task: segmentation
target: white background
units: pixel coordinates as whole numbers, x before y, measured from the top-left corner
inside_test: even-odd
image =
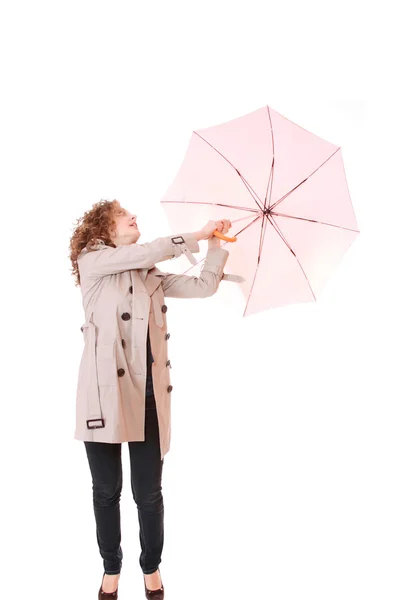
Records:
[[[0,12],[1,87],[2,330],[3,354],[1,430],[2,486],[2,588],[21,598],[35,595],[35,587],[42,598],[96,598],[104,567],[96,543],[90,474],[83,443],[74,439],[76,381],[83,342],[80,327],[84,320],[79,288],[74,285],[67,251],[75,220],[100,199],[117,199],[139,218],[141,242],[171,234],[160,201],[179,168],[192,131],[242,116],[267,104],[297,124],[342,148],[348,184],[360,231],[317,302],[269,310],[245,319],[229,299],[237,284],[222,282],[216,296],[202,300],[168,299],[169,353],[172,365],[172,444],[164,465],[165,544],[160,570],[168,599],[256,598],[276,600],[399,599],[399,323],[398,312],[399,130],[396,53],[400,51],[394,16],[387,1],[371,7],[353,2],[318,3],[258,2],[80,2],[7,2]],[[128,447],[123,445],[124,484],[121,503],[123,561],[119,598],[144,597],[136,507],[130,491]],[[168,261],[159,268],[174,270]]]

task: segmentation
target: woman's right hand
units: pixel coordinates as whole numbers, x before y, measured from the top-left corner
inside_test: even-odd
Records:
[[[205,240],[213,238],[214,231],[218,229],[220,232],[225,234],[231,227],[231,222],[225,219],[223,220],[215,221],[211,220],[200,230],[201,240]]]

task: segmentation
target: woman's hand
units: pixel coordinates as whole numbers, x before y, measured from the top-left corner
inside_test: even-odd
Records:
[[[224,219],[216,221],[211,220],[200,230],[201,238],[199,239],[210,240],[214,237],[213,234],[216,229],[222,234],[226,234],[232,226],[231,221],[227,219]],[[219,241],[219,238],[214,238]]]

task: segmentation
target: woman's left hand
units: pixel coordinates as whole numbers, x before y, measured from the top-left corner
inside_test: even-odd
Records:
[[[227,233],[232,226],[231,221],[227,219],[224,219],[216,221],[217,225],[217,230],[224,235]]]
[[[224,235],[227,233],[232,226],[231,221],[227,219],[224,219],[216,221],[217,226],[216,229],[221,233]],[[208,241],[208,246],[209,248],[220,247],[221,245],[221,239],[215,236],[212,236]]]

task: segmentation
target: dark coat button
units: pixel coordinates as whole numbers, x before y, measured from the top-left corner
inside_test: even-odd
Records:
[[[170,337],[170,333],[167,333],[165,336],[165,340],[168,340]]]
[[[168,360],[166,364],[166,367],[170,366],[170,360]]]
[[[125,374],[125,370],[123,368],[119,368],[117,372],[119,377],[123,376]]]
[[[129,288],[129,292],[132,293],[133,293],[133,286],[130,286]]]
[[[167,389],[168,392],[170,393],[172,391],[173,387],[172,385],[169,385]]]
[[[121,341],[123,349],[124,347],[125,349],[126,345],[125,341],[123,338]]]
[[[124,312],[121,316],[121,318],[125,321],[129,320],[131,317],[129,313],[128,312]]]
[[[163,313],[166,313],[168,309],[169,308],[165,305],[163,305],[161,309]]]

